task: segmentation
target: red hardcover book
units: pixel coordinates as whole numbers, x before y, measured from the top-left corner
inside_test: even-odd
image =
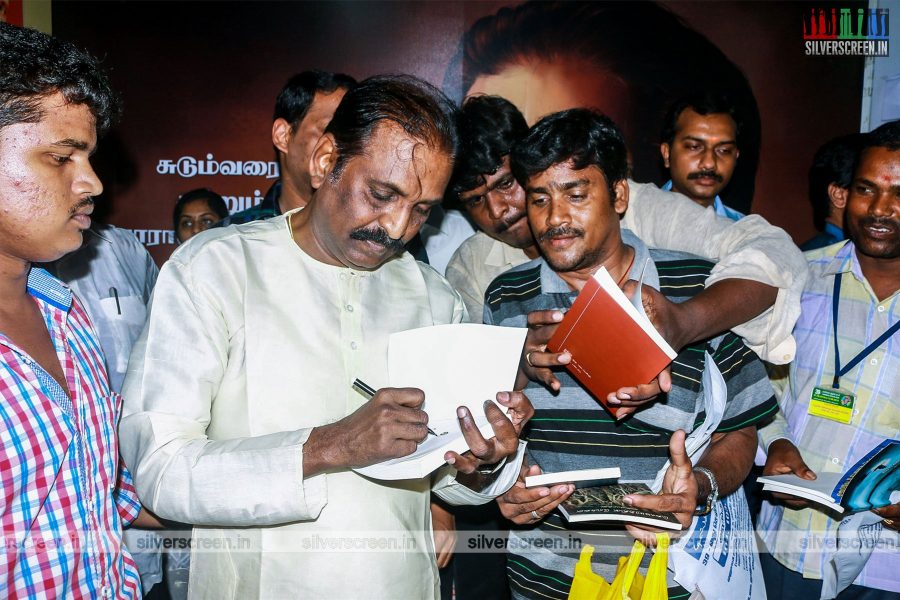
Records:
[[[640,303],[640,283],[636,292],[637,304],[632,303],[618,287],[605,268],[601,267],[585,285],[547,345],[550,352],[570,352],[572,359],[566,369],[615,417],[618,408],[608,406],[606,400],[607,395],[622,387],[649,383],[675,358],[676,353],[656,330],[646,316]]]

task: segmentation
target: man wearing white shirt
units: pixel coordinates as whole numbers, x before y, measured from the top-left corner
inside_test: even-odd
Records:
[[[350,387],[355,377],[381,389],[387,382],[387,344],[390,333],[418,327],[463,321],[466,312],[460,297],[438,274],[401,251],[443,196],[456,148],[452,103],[436,89],[412,77],[374,77],[348,93],[317,145],[310,165],[315,194],[307,207],[271,220],[207,231],[177,251],[161,271],[151,306],[151,317],[135,349],[125,386],[126,406],[121,428],[122,450],[149,505],[163,517],[195,524],[190,586],[190,597],[229,598],[331,597],[435,598],[438,586],[429,511],[430,491],[452,503],[484,503],[506,490],[517,477],[522,456],[517,433],[532,411],[527,399],[519,393],[498,393],[498,401],[512,408],[509,419],[493,406],[485,410],[496,437],[483,440],[466,408],[457,413],[472,452],[445,455],[448,465],[427,479],[392,482],[364,478],[350,469],[411,453],[428,434],[421,390],[383,388],[369,402]]]

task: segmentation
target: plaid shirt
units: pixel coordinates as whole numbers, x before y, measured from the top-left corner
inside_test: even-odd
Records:
[[[121,408],[121,398],[110,390],[98,338],[87,314],[64,285],[39,268],[32,268],[28,280],[28,291],[40,309],[62,368],[71,397],[42,367],[0,332],[0,466],[0,514],[6,554],[0,568],[0,597],[33,598],[141,598],[139,579],[134,563],[122,543],[122,526],[134,520],[141,508],[129,475],[119,457],[115,431]]]
[[[778,438],[789,438],[800,450],[806,464],[816,472],[844,472],[882,441],[900,436],[900,335],[892,336],[840,379],[840,387],[856,395],[851,424],[846,424],[810,415],[808,411],[813,386],[830,387],[834,373],[834,351],[832,301],[835,274],[843,273],[839,305],[838,337],[842,366],[851,361],[859,352],[900,319],[900,291],[879,303],[861,271],[852,242],[845,242],[807,253],[811,274],[802,296],[802,313],[793,333],[797,341],[797,355],[790,367],[788,383],[780,402],[783,413],[770,425],[759,431],[760,441],[764,449]],[[831,559],[838,522],[820,511],[811,508],[796,510],[764,503],[758,524],[758,531],[775,558],[785,566],[810,578],[821,579],[824,565]],[[862,586],[900,592],[900,552],[900,535],[887,529],[881,533],[886,546],[875,550],[855,583]]]

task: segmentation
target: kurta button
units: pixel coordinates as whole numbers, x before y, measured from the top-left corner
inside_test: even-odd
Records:
[[[878,312],[883,312],[885,311],[885,307],[883,306],[878,306],[877,308]]]
[[[354,309],[352,305],[349,304],[345,307],[348,312],[353,312]]]
[[[351,342],[350,347],[352,348],[350,349],[356,350],[358,346],[356,342]]]

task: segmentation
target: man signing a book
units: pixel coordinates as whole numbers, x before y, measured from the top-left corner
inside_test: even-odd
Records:
[[[485,296],[485,322],[507,326],[532,325],[523,355],[522,373],[527,379],[526,392],[534,405],[535,417],[525,430],[531,467],[523,467],[522,476],[589,468],[621,467],[622,479],[652,482],[671,456],[661,495],[626,496],[626,504],[639,508],[673,512],[685,528],[696,515],[709,511],[718,498],[738,490],[754,459],[756,424],[769,419],[778,407],[761,361],[733,332],[685,345],[671,365],[671,388],[662,401],[640,407],[629,419],[616,419],[566,371],[556,368],[568,362],[567,354],[546,352],[544,345],[588,279],[603,266],[620,286],[643,275],[647,309],[651,316],[702,291],[713,263],[683,253],[648,249],[633,233],[620,228],[620,217],[628,208],[626,149],[621,133],[608,117],[588,109],[572,109],[544,117],[512,151],[512,171],[525,190],[528,221],[542,255],[495,278]],[[549,538],[576,539],[595,546],[593,570],[611,582],[617,560],[631,546],[628,533],[648,542],[654,536],[637,524],[596,530],[584,523],[570,525],[554,509],[574,491],[573,484],[526,488],[521,481],[498,500],[503,514],[523,527],[510,532],[509,575],[514,598],[566,598],[579,551],[545,543]],[[703,421],[704,395],[700,383],[705,366],[704,352],[709,353],[724,376],[727,392],[725,413],[704,455],[693,466],[685,453],[685,437]],[[670,594],[690,595],[670,579]]]
[[[466,312],[460,297],[436,271],[415,261],[404,249],[442,197],[456,152],[453,105],[440,91],[414,77],[392,76],[367,79],[346,94],[311,156],[309,168],[315,193],[307,206],[268,220],[205,231],[180,247],[161,270],[145,329],[133,352],[123,395],[127,398],[121,428],[122,452],[148,505],[162,517],[194,524],[189,595],[193,598],[436,598],[438,581],[428,505],[431,491],[452,504],[485,504],[512,485],[519,473],[522,452],[517,433],[533,410],[522,392],[499,392],[497,401],[510,409],[509,418],[491,402],[485,411],[496,437],[482,438],[468,409],[456,410],[470,453],[446,453],[447,465],[424,479],[379,482],[350,470],[410,454],[429,435],[421,390],[380,388],[387,379],[387,342],[391,332],[463,321]],[[350,387],[356,377],[377,388],[369,401]]]

